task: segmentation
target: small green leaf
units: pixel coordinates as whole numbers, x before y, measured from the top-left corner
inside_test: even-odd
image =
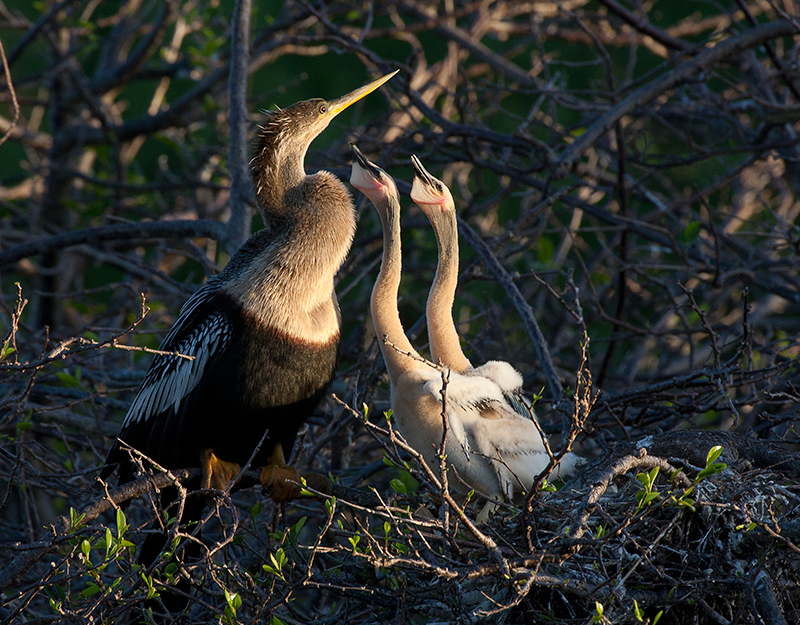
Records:
[[[719,458],[721,454],[723,449],[721,445],[717,445],[710,448],[707,455],[706,466],[708,466],[715,462]]]
[[[96,583],[89,581],[86,585],[87,587],[80,594],[84,597],[89,597],[101,592],[100,588]]]
[[[700,235],[701,223],[690,220],[683,232],[678,235],[678,240],[683,243],[691,243],[697,239]]]
[[[335,509],[336,504],[336,500],[335,496],[325,500],[325,504],[327,512],[329,516],[332,516]]]
[[[87,539],[83,539],[80,546],[81,552],[84,556],[87,562],[89,562],[89,556],[91,548],[91,544]]]
[[[599,602],[595,602],[595,607],[596,611],[591,620],[595,623],[601,623],[603,620],[603,614],[604,610],[603,605]]]
[[[125,514],[122,509],[116,509],[116,518],[117,536],[121,538],[126,532],[129,527],[127,523]]]
[[[642,609],[638,606],[638,602],[634,599],[634,614],[637,621],[643,622],[644,620],[644,613]]]
[[[296,543],[300,533],[307,521],[307,516],[302,516],[292,527],[290,531],[290,536],[292,540]]]
[[[700,471],[695,479],[695,483],[699,482],[708,477],[719,473],[727,468],[727,465],[724,463],[715,463],[709,466],[708,466]]]

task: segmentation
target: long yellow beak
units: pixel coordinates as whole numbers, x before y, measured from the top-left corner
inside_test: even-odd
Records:
[[[358,101],[381,86],[394,76],[400,70],[395,71],[382,77],[367,85],[357,89],[350,93],[328,103],[328,114],[331,118],[337,115],[346,108]]]

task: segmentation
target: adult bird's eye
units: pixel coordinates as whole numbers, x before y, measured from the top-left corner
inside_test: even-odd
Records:
[[[327,110],[327,106],[325,103],[321,103],[318,107],[318,113],[320,114],[324,114]]]

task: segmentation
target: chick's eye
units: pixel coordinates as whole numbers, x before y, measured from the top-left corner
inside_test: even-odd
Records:
[[[318,110],[319,114],[324,114],[327,110],[327,106],[325,103],[321,103],[320,105],[319,103]]]

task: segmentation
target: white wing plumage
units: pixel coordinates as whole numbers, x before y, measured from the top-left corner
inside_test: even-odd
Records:
[[[174,325],[162,343],[161,349],[191,357],[191,359],[175,355],[160,355],[156,357],[131,405],[123,423],[123,430],[128,426],[159,414],[170,408],[177,412],[181,403],[200,382],[211,357],[225,350],[231,342],[232,330],[230,322],[224,312],[216,311],[199,320],[197,314],[202,305],[213,297],[219,287],[212,278],[187,301]]]
[[[530,408],[531,402],[524,397],[522,390],[523,380],[522,376],[509,362],[493,360],[474,368],[462,372],[463,375],[473,378],[482,377],[488,379],[499,387],[505,399],[515,411],[524,417],[529,418],[533,412]]]

